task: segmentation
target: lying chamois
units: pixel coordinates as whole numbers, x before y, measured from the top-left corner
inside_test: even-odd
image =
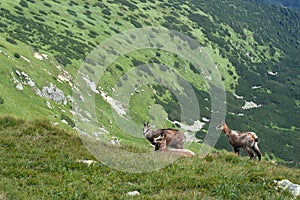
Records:
[[[165,133],[166,137],[166,145],[174,148],[181,149],[183,148],[183,145],[186,139],[186,138],[183,132],[180,131],[175,129],[159,129],[155,131],[151,130],[150,131],[150,126],[148,123],[144,123],[143,133],[146,138],[154,145],[155,145],[154,140],[154,138],[156,138],[161,135],[162,132]]]
[[[155,146],[155,151],[169,153],[174,155],[178,155],[186,157],[194,156],[195,154],[194,152],[187,149],[168,149],[167,146],[167,133],[163,131],[160,132],[160,133],[156,135],[157,136],[153,138],[153,142],[152,142]]]
[[[235,153],[237,153],[239,156],[239,149],[242,147],[247,151],[250,156],[250,159],[254,158],[254,154],[253,151],[255,152],[258,157],[259,161],[261,161],[262,154],[261,153],[258,147],[258,139],[257,135],[253,132],[242,132],[230,129],[225,122],[220,122],[216,127],[217,130],[221,130],[222,131],[227,135],[229,143],[233,146]]]

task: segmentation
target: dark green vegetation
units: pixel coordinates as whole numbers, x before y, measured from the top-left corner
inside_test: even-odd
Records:
[[[287,168],[268,163],[264,161],[260,163],[243,158],[224,151],[210,154],[204,158],[195,157],[191,158],[183,158],[158,171],[134,174],[119,172],[99,163],[95,163],[89,166],[76,161],[83,159],[93,159],[81,143],[79,137],[51,125],[49,121],[37,119],[33,121],[26,121],[9,116],[1,116],[0,121],[0,168],[0,195],[0,199],[122,199],[132,199],[126,194],[131,191],[140,191],[139,199],[259,199],[289,199],[293,197],[287,192],[275,189],[274,180],[290,177],[291,181],[295,182],[300,179],[300,170]],[[124,146],[123,148],[128,150],[133,148]]]
[[[299,56],[300,40],[300,18],[299,13],[286,8],[253,3],[252,1],[237,0],[229,1],[222,0],[214,1],[203,0],[187,1],[141,1],[137,3],[130,1],[27,1],[5,1],[0,2],[0,98],[0,114],[11,114],[26,118],[44,117],[55,122],[65,119],[73,126],[70,110],[73,104],[69,101],[66,105],[60,105],[49,100],[54,109],[47,108],[46,100],[36,95],[34,89],[26,85],[22,91],[17,90],[13,78],[17,76],[15,70],[23,71],[30,75],[40,89],[51,82],[58,86],[67,95],[72,95],[71,83],[57,79],[64,72],[56,67],[60,66],[70,74],[72,83],[83,60],[97,45],[107,38],[130,29],[151,26],[161,26],[179,31],[199,41],[218,66],[227,91],[227,122],[231,128],[243,131],[255,131],[260,139],[260,147],[266,159],[273,159],[277,161],[286,161],[292,165],[299,166],[300,138],[300,60]],[[179,71],[192,85],[198,97],[202,117],[210,118],[210,104],[210,94],[203,85],[204,81],[196,71],[193,65],[187,61],[157,49],[150,49],[130,53],[119,58],[107,70],[103,81],[98,83],[109,96],[112,92],[111,88],[117,85],[120,77],[130,70],[144,63],[154,62],[168,65]],[[177,99],[166,89],[155,85],[144,88],[147,93],[140,96],[149,98],[144,103],[137,97],[132,98],[132,119],[140,124],[149,117],[145,108],[154,103],[161,104],[171,120],[180,120],[180,112]],[[134,138],[123,136],[121,131],[116,127],[114,122],[110,122],[112,118],[110,105],[97,94],[96,98],[101,126],[107,128],[112,135],[116,134],[126,143],[139,146],[147,143],[135,142]],[[232,150],[223,134],[216,147]],[[253,101],[262,107],[245,110],[242,107],[246,102]],[[50,59],[39,60],[33,57],[33,52],[46,53]],[[207,131],[208,122],[197,134],[201,139]],[[93,73],[89,65],[97,65],[91,60],[87,60],[86,69]],[[243,99],[236,98],[235,94],[245,97]],[[157,92],[151,93],[154,88]]]
[[[272,4],[286,7],[300,10],[300,1],[296,0],[255,0],[256,2],[268,4]]]

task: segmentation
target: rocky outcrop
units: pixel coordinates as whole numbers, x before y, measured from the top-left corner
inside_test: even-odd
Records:
[[[248,102],[249,101],[245,101],[245,105],[241,107],[244,109],[243,110],[251,109],[254,108],[258,108],[262,106],[260,103],[259,105],[252,101]]]
[[[44,98],[46,98],[54,101],[60,104],[66,105],[67,103],[67,99],[64,94],[63,91],[58,88],[52,83],[50,83],[49,86],[45,86],[41,89],[43,90],[37,89],[36,90],[36,94]]]
[[[12,77],[16,88],[20,90],[24,90],[24,89],[23,85],[27,85],[33,88],[34,88],[36,94],[44,98],[52,100],[60,104],[66,105],[67,103],[67,98],[64,94],[63,91],[58,88],[52,83],[51,82],[48,86],[44,86],[41,90],[38,88],[37,88],[35,83],[30,77],[30,76],[23,71],[19,70],[15,70],[14,73],[12,71]],[[49,107],[48,103],[47,106]]]
[[[29,85],[31,87],[35,87],[35,82],[30,78],[28,74],[27,74],[23,71],[15,70],[15,72],[16,78],[12,72],[13,81],[16,86],[17,89],[21,90],[25,89],[23,87],[23,85]]]
[[[274,180],[276,181],[273,181],[281,188],[285,190],[289,190],[294,197],[296,197],[300,196],[300,185],[292,183],[292,182],[286,179],[279,181]]]

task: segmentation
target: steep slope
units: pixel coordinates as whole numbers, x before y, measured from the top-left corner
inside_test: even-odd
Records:
[[[79,68],[84,66],[87,71],[93,73],[91,66],[98,64],[86,58],[97,46],[107,39],[129,30],[144,27],[164,27],[178,31],[198,41],[217,66],[227,91],[227,121],[233,129],[255,131],[261,140],[260,145],[266,159],[274,157],[289,161],[294,165],[299,164],[299,126],[300,104],[299,71],[300,62],[299,57],[300,19],[299,14],[288,9],[254,3],[250,1],[235,0],[230,2],[224,1],[178,1],[171,3],[167,1],[154,2],[150,1],[135,2],[131,1],[69,1],[59,2],[26,1],[14,2],[5,0],[0,3],[0,45],[1,52],[0,85],[0,114],[8,113],[26,118],[45,117],[56,123],[63,121],[74,127],[72,116],[72,90]],[[108,137],[119,137],[122,142],[137,145],[145,145],[119,128],[114,120],[111,97],[121,78],[126,79],[124,74],[144,64],[153,63],[163,64],[177,70],[192,86],[198,98],[201,112],[199,118],[204,125],[196,134],[198,138],[203,139],[207,132],[211,115],[211,98],[209,89],[205,84],[205,80],[190,61],[182,58],[158,48],[135,50],[121,56],[110,65],[104,73],[103,79],[97,84],[96,109],[100,127],[110,133]],[[144,91],[132,96],[130,102],[130,117],[136,124],[142,124],[144,120],[163,121],[167,118],[153,119],[159,117],[147,109],[154,104],[159,105],[159,116],[167,116],[169,120],[164,126],[171,126],[170,121],[180,121],[180,103],[175,93],[158,84],[152,84],[137,89]],[[225,137],[222,135],[216,147],[230,149]],[[180,81],[175,82],[175,87],[180,85]],[[178,86],[180,94],[184,92]],[[142,74],[148,71],[144,68]]]
[[[133,191],[139,191],[138,199],[262,199],[291,199],[292,195],[285,191],[276,188],[274,181],[287,178],[294,182],[300,181],[300,170],[279,166],[263,161],[259,163],[241,157],[237,157],[230,153],[224,151],[210,154],[204,158],[195,157],[191,158],[180,158],[163,169],[141,173],[126,173],[115,170],[99,162],[88,165],[82,162],[94,159],[84,147],[78,137],[71,133],[51,125],[48,121],[42,120],[26,121],[8,116],[0,117],[0,138],[1,142],[0,159],[1,170],[0,195],[1,199],[124,199],[133,199],[127,193]],[[125,146],[123,147],[129,151],[140,153],[141,149]]]

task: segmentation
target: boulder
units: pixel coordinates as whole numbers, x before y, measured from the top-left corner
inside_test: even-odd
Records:
[[[40,96],[45,98],[50,99],[60,104],[66,105],[67,103],[67,99],[64,94],[63,91],[58,88],[52,83],[50,83],[49,86],[45,86],[41,89],[43,90],[36,89],[36,94]]]
[[[300,185],[292,183],[292,182],[286,179],[284,179],[280,181],[275,181],[277,180],[273,181],[281,188],[285,190],[289,190],[294,197],[300,196]]]
[[[131,191],[126,194],[129,196],[134,196],[139,195],[141,194],[137,191]]]

